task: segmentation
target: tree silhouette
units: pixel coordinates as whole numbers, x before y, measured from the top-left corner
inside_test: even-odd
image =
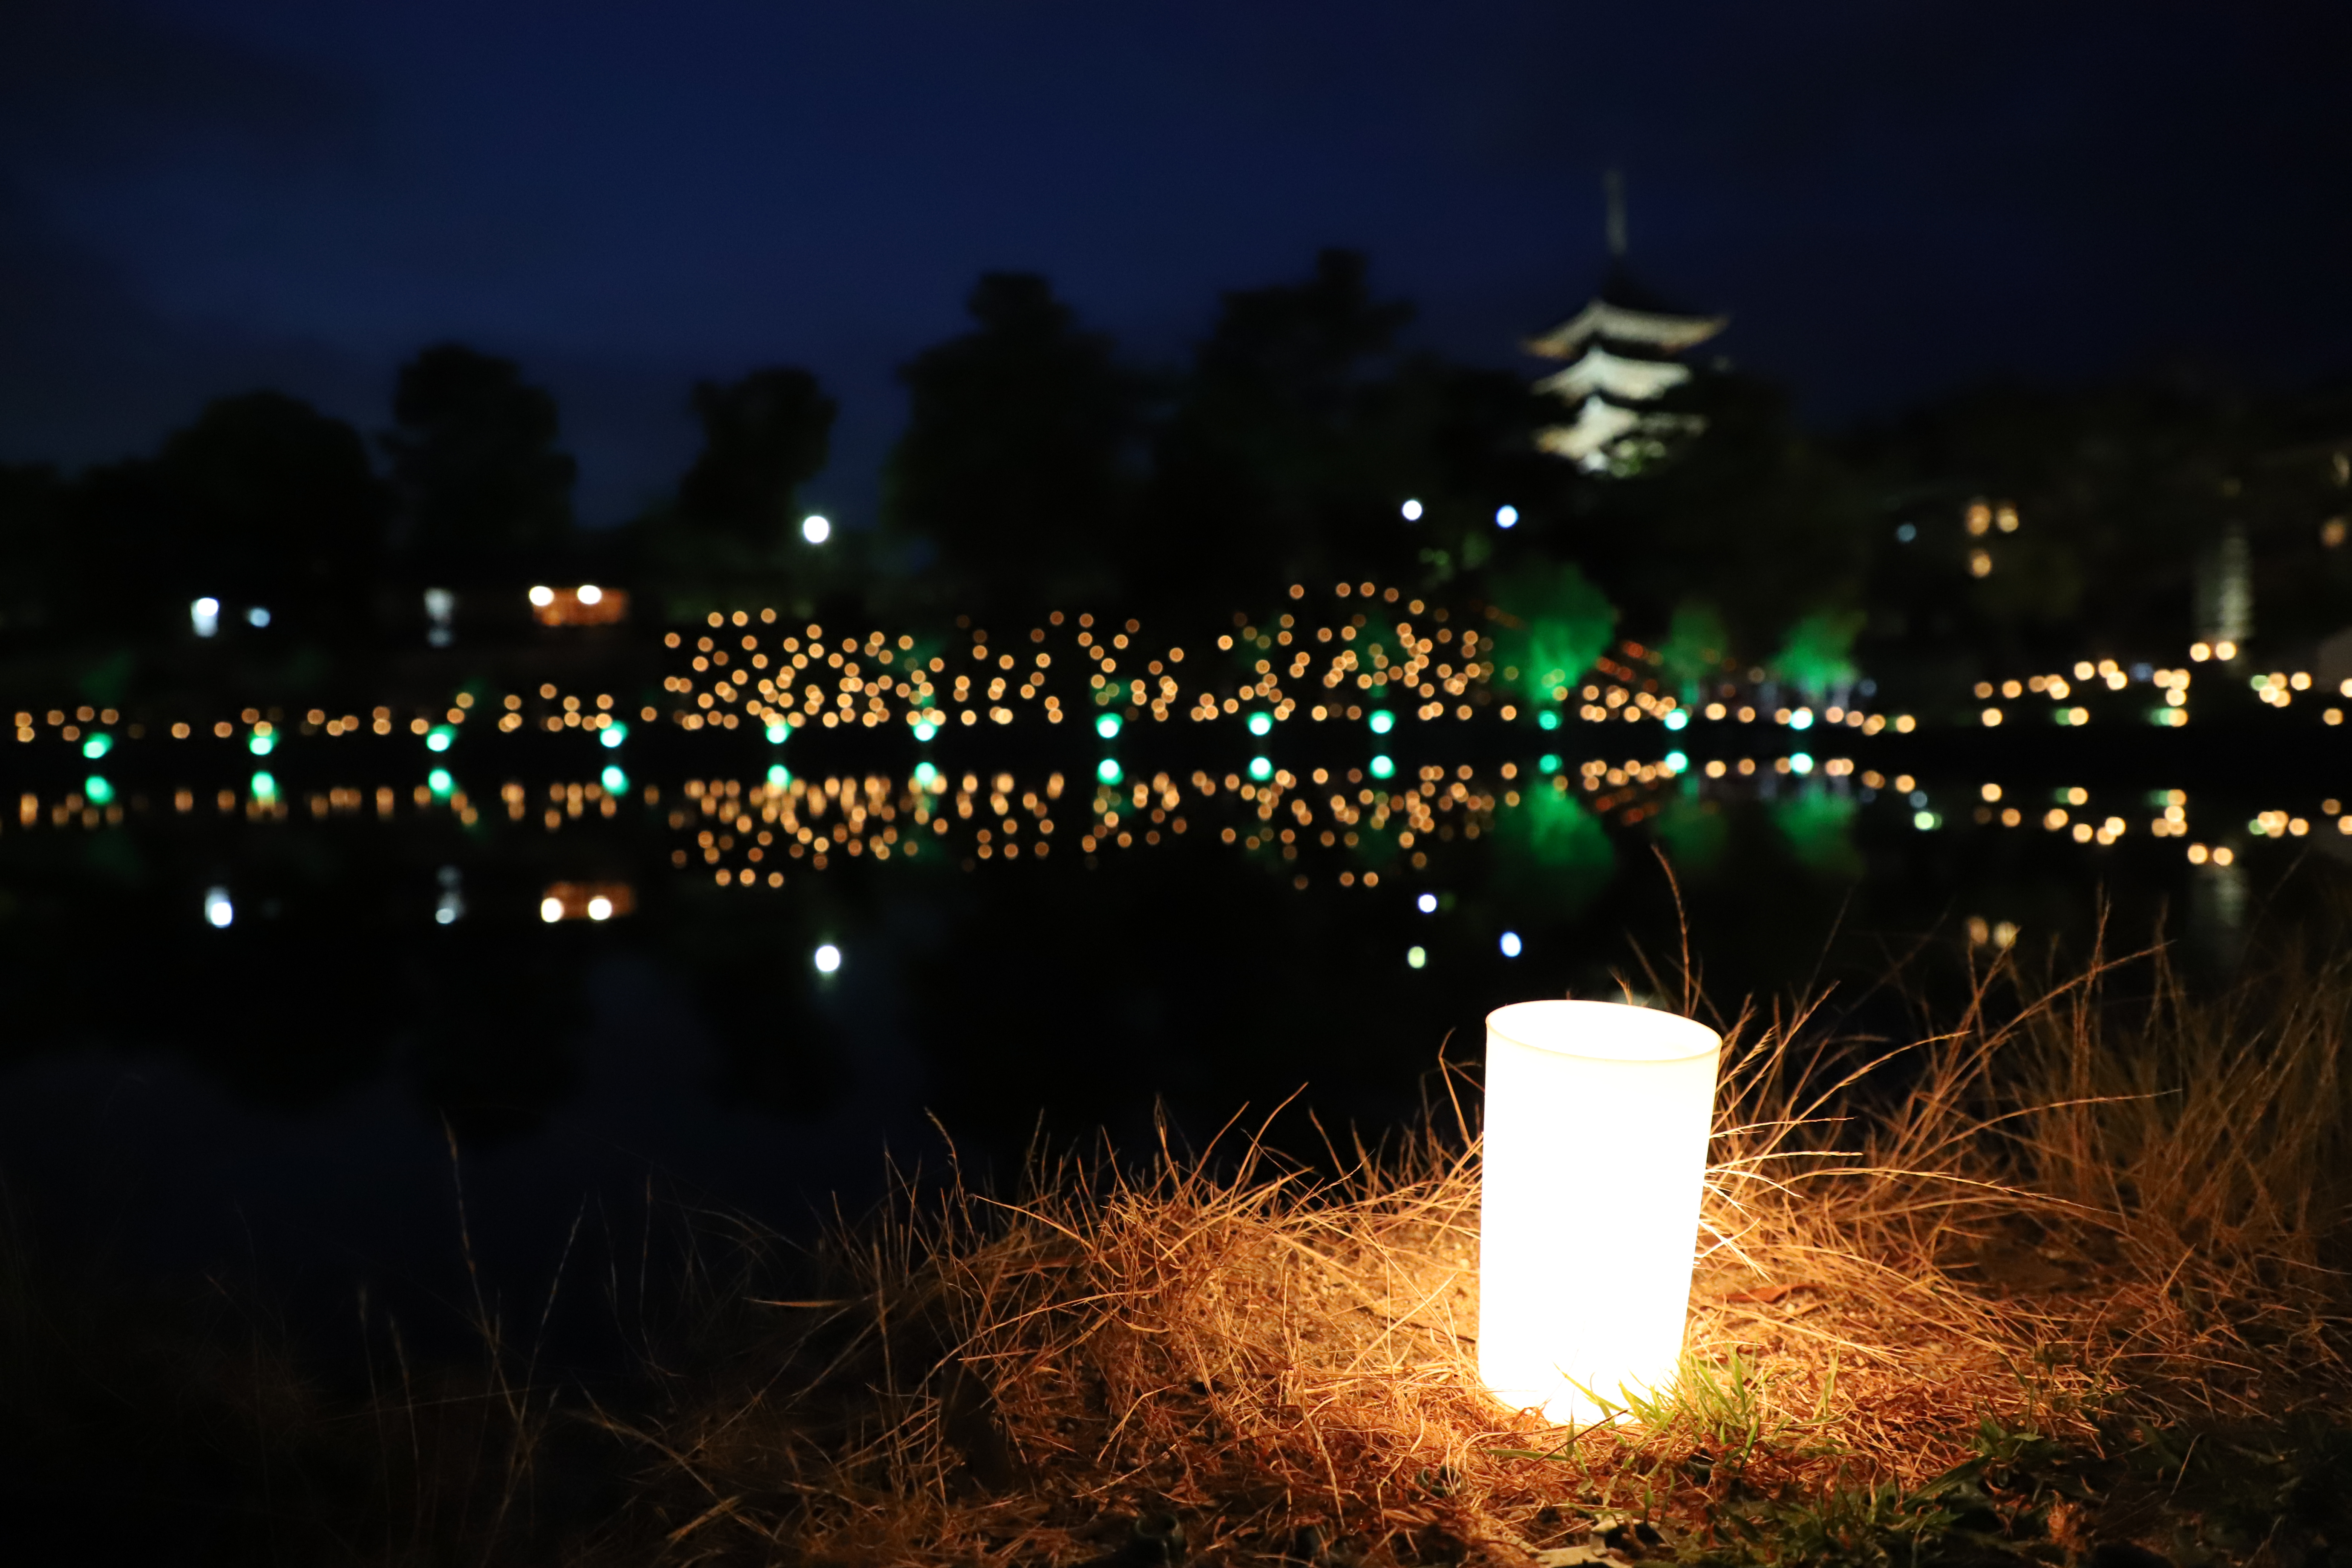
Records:
[[[1397,339],[1413,314],[1408,302],[1374,300],[1361,254],[1328,248],[1304,281],[1227,293],[1218,323],[1198,348],[1176,405],[1157,440],[1152,536],[1169,553],[1152,580],[1158,595],[1195,611],[1222,607],[1232,595],[1269,581],[1371,574],[1390,582],[1444,579],[1484,560],[1492,540],[1480,531],[1503,499],[1525,505],[1549,474],[1530,460],[1528,435],[1538,408],[1517,376],[1447,364],[1428,354],[1400,356]],[[1408,526],[1399,510],[1406,498],[1423,500],[1425,522]]]
[[[808,372],[795,368],[760,369],[731,384],[703,382],[694,387],[691,405],[705,431],[702,451],[680,482],[675,503],[642,518],[635,527],[644,563],[672,615],[689,615],[751,596],[793,604],[810,600],[830,582],[838,545],[821,554],[802,540],[799,488],[824,468],[836,405]]]
[[[745,551],[764,556],[798,525],[798,487],[822,470],[828,456],[829,434],[838,409],[809,373],[793,367],[759,370],[729,385],[705,381],[696,385],[691,401],[705,432],[703,450],[679,486],[678,512],[695,527],[735,540]]]
[[[223,600],[232,626],[256,606],[268,611],[275,640],[293,636],[316,644],[357,645],[367,637],[388,510],[386,489],[372,471],[364,440],[354,428],[283,394],[264,391],[216,400],[165,441],[156,456],[102,466],[81,475],[62,498],[76,561],[107,564],[77,612],[84,625],[143,635],[185,636],[189,600],[207,595]]]
[[[404,553],[415,577],[460,585],[504,585],[548,573],[570,542],[575,461],[557,447],[559,416],[551,395],[524,383],[514,363],[450,342],[427,349],[401,369],[394,402],[394,428],[381,438],[391,459]]]
[[[369,626],[368,602],[380,566],[389,497],[373,470],[359,431],[279,393],[259,392],[215,401],[191,426],[168,438],[156,461],[157,476],[175,514],[164,557],[172,562],[179,589],[214,594],[236,605],[267,606],[277,623],[332,642],[361,640]]]
[[[1110,595],[1134,503],[1142,389],[1138,379],[1118,366],[1108,338],[1081,330],[1042,277],[994,273],[982,276],[967,302],[977,330],[922,353],[899,372],[910,394],[909,420],[885,472],[885,517],[892,531],[927,540],[937,554],[929,577],[940,600],[996,615],[1018,615]]]

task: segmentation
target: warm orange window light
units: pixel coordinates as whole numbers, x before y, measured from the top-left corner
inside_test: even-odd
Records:
[[[1673,1384],[1683,1346],[1722,1038],[1693,1019],[1621,1004],[1560,1000],[1516,1004],[1488,1016],[1481,1203],[1479,1374],[1490,1392],[1509,1408],[1538,1407],[1553,1423],[1586,1425],[1607,1415],[1593,1394],[1622,1407],[1624,1390],[1662,1390]]]
[[[618,624],[627,618],[630,599],[626,591],[583,584],[572,588],[556,588],[544,585],[532,586],[528,595],[535,621],[546,626],[581,626]]]
[[[561,881],[548,885],[541,900],[541,917],[547,924],[573,919],[599,921],[635,912],[634,886],[625,882],[581,882]]]

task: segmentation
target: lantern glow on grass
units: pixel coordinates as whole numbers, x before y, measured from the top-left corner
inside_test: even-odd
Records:
[[[1512,1409],[1537,1407],[1553,1423],[1584,1425],[1603,1419],[1625,1405],[1624,1392],[1663,1392],[1673,1383],[1683,1345],[1722,1039],[1695,1020],[1621,1004],[1560,1000],[1522,1003],[1499,1009],[1488,1016],[1481,1203],[1479,1375],[1492,1395]]]

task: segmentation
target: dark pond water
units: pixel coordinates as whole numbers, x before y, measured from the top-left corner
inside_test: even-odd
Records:
[[[646,727],[615,747],[549,705],[440,752],[354,719],[349,736],[290,717],[257,756],[251,719],[228,738],[129,742],[95,759],[36,719],[0,818],[0,968],[9,1003],[0,1082],[0,1165],[39,1223],[158,1270],[244,1267],[327,1309],[365,1279],[455,1293],[454,1136],[478,1253],[513,1282],[545,1279],[576,1215],[607,1226],[651,1188],[803,1229],[836,1193],[855,1205],[880,1189],[885,1155],[938,1165],[950,1135],[966,1166],[1009,1170],[1035,1134],[1140,1147],[1158,1106],[1196,1141],[1239,1110],[1285,1101],[1292,1144],[1352,1123],[1375,1134],[1414,1113],[1442,1051],[1474,1058],[1485,1012],[1531,996],[1671,992],[1685,929],[1714,1001],[1834,984],[1832,1009],[1880,1005],[1893,963],[1932,994],[2004,946],[2086,953],[2103,910],[2123,944],[2165,936],[2205,981],[2226,980],[2245,946],[2331,905],[2351,842],[2335,796],[2352,796],[2340,730],[2313,722],[2230,730],[1790,727],[1756,721],[1536,725],[1486,711],[1471,721],[1245,724],[955,725],[920,743],[906,730]]]

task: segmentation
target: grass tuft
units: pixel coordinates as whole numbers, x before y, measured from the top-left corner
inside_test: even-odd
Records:
[[[2193,1001],[2158,952],[2036,984],[2002,960],[1978,975],[1958,1019],[1899,1043],[1836,1037],[1813,1006],[1770,1007],[1732,1018],[1683,1380],[1618,1424],[1574,1432],[1492,1405],[1475,1383],[1477,1190],[1473,1086],[1449,1078],[1443,1113],[1379,1147],[1324,1141],[1317,1166],[1278,1156],[1263,1125],[1187,1154],[1166,1139],[1148,1163],[1039,1155],[1009,1195],[908,1185],[870,1221],[841,1226],[814,1255],[822,1287],[791,1300],[739,1293],[720,1305],[719,1338],[757,1343],[656,1423],[625,1426],[650,1458],[635,1503],[660,1530],[659,1559],[968,1563],[1141,1561],[1127,1521],[1181,1519],[1188,1550],[1226,1562],[1509,1560],[1612,1539],[1724,1551],[1762,1500],[1791,1500],[1779,1528],[1822,1530],[1821,1552],[1859,1562],[1901,1534],[1961,1528],[1974,1491],[2056,1444],[2095,1453],[2122,1423],[2272,1419],[2345,1390],[2347,968],[2294,952],[2221,1000]]]

